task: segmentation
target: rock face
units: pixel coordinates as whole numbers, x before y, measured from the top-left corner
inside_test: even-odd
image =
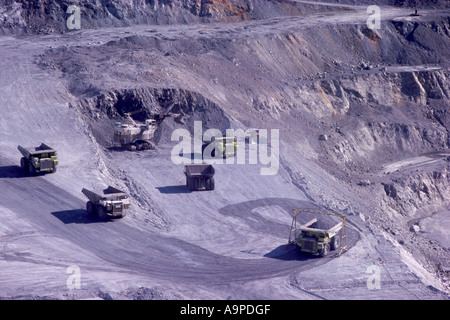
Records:
[[[230,127],[230,121],[221,108],[216,104],[198,93],[180,89],[170,89],[142,88],[133,90],[119,90],[101,93],[92,97],[82,99],[77,103],[69,106],[81,110],[85,117],[85,121],[89,124],[93,135],[102,146],[110,148],[113,143],[113,136],[104,134],[112,129],[113,121],[110,119],[117,119],[124,116],[125,113],[131,113],[134,120],[142,122],[152,114],[163,114],[172,113],[179,114],[182,120],[188,115],[186,124],[188,128],[193,128],[195,121],[202,121],[205,125],[205,129],[212,128],[216,128],[223,131]],[[155,133],[156,142],[162,142],[160,130]],[[164,141],[170,141],[170,135],[161,135]]]
[[[244,0],[94,0],[88,1],[84,0],[70,1],[58,0],[54,1],[48,0],[23,1],[19,0],[4,0],[0,7],[0,33],[7,34],[25,33],[30,34],[41,33],[45,34],[67,32],[66,22],[72,13],[67,10],[71,5],[79,6],[80,10],[82,27],[86,29],[111,26],[127,26],[137,24],[164,24],[221,21],[237,21],[276,17],[283,15],[293,15],[310,11],[314,5],[302,6],[290,1]],[[349,0],[342,3],[364,5],[385,4],[403,7],[414,7],[415,1],[359,1]],[[416,39],[421,39],[426,44],[435,46],[440,44],[424,35],[419,28],[410,36]],[[419,5],[423,8],[442,7],[449,4],[444,1],[422,1]],[[373,31],[365,29],[369,38],[378,37]],[[408,26],[399,21],[399,28],[404,31],[408,30]],[[327,11],[330,9],[322,6],[321,11]]]
[[[216,21],[239,21],[271,16],[276,16],[288,13],[297,13],[301,10],[293,3],[289,3],[260,0],[124,0],[58,1],[42,0],[31,1],[5,0],[0,9],[0,31],[5,34],[28,33],[45,33],[45,34],[66,32],[70,31],[66,26],[66,22],[73,12],[67,12],[70,5],[77,5],[80,9],[82,29],[87,29],[111,26],[127,26],[137,24],[162,24],[185,23]]]

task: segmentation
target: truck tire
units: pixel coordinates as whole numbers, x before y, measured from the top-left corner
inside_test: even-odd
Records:
[[[198,178],[194,178],[193,183],[193,191],[197,191],[199,188],[199,180]]]
[[[37,171],[35,167],[31,164],[28,165],[30,174],[34,176],[35,175],[37,174]]]
[[[57,171],[57,167],[55,165],[51,171],[51,173],[55,173]]]
[[[28,160],[24,157],[22,157],[20,163],[22,169],[26,171],[29,171],[28,165],[29,167]]]
[[[337,250],[335,249],[339,248],[340,244],[340,238],[338,234],[335,235],[335,236],[331,238],[330,245],[330,249],[333,250]]]
[[[191,178],[187,178],[187,186],[190,191],[193,191],[193,185],[192,180]]]
[[[206,187],[206,189],[210,190],[214,190],[215,186],[214,178],[212,176],[211,178],[207,178],[206,183],[205,181]]]
[[[327,256],[330,250],[330,245],[331,244],[327,243],[325,244],[324,244],[322,249],[319,250],[319,255],[322,257],[326,256],[326,254]]]
[[[86,204],[86,210],[89,215],[94,215],[95,213],[95,208],[92,202],[90,201],[89,200]]]
[[[106,213],[106,209],[102,206],[98,205],[100,206],[97,206],[97,214],[100,219],[106,219],[107,215]]]

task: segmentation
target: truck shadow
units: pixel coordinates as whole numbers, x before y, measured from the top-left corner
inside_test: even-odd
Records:
[[[186,185],[176,185],[172,186],[168,186],[160,187],[156,187],[156,189],[158,189],[160,193],[165,194],[175,194],[188,193],[192,193],[192,191],[190,191]]]
[[[285,244],[281,245],[264,255],[264,257],[270,258],[287,261],[302,261],[320,258],[318,255],[314,255],[307,253],[301,252],[299,248],[298,248],[296,244]]]
[[[124,148],[117,146],[110,146],[112,147],[107,147],[106,149],[113,152],[122,152],[129,151],[124,149]]]
[[[31,175],[26,172],[19,166],[15,165],[12,165],[8,166],[4,166],[0,167],[0,178],[23,178],[28,177]]]
[[[19,166],[12,165],[10,166],[6,166],[0,167],[0,179],[5,178],[18,178],[37,177],[41,177],[46,175],[47,173],[43,172],[39,172],[34,174],[34,175],[26,171]]]
[[[71,223],[80,224],[101,223],[105,223],[114,219],[101,219],[96,216],[94,216],[87,214],[86,210],[82,209],[74,209],[72,210],[67,210],[54,212],[50,213],[57,218],[65,224],[73,224]]]

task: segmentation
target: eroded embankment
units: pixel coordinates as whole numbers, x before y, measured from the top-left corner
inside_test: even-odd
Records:
[[[149,24],[162,25],[219,22],[238,22],[255,20],[286,15],[297,15],[315,11],[319,7],[322,12],[332,10],[328,6],[284,1],[250,0],[213,0],[209,1],[199,0],[154,0],[148,1],[140,0],[136,1],[120,0],[96,0],[76,2],[40,0],[33,1],[5,0],[0,5],[0,34],[10,35],[15,34],[42,34],[65,33],[72,31],[68,26],[68,21],[74,24],[73,19],[80,19],[80,26],[84,29],[93,29],[105,27],[121,27],[139,24]]]
[[[79,109],[98,143],[107,148],[114,146],[114,121],[130,122],[126,116],[127,112],[136,122],[143,122],[148,118],[155,115],[177,114],[176,122],[180,125],[184,125],[188,128],[193,128],[194,121],[201,121],[210,127],[224,130],[230,127],[230,122],[220,107],[200,94],[179,88],[167,88],[163,89],[151,88],[137,88],[105,92],[89,98],[83,98],[77,103],[70,106]],[[173,129],[176,124],[171,121],[167,121],[170,125],[166,125],[164,135],[161,128],[158,128],[153,139],[155,143],[170,141],[170,134],[167,130]]]

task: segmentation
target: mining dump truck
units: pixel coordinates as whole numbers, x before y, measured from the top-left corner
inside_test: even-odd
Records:
[[[54,149],[43,143],[38,147],[25,148],[19,145],[18,148],[23,156],[21,159],[20,164],[22,169],[34,175],[38,173],[52,173],[56,172],[57,167],[58,163],[57,153]]]
[[[107,217],[114,218],[121,218],[126,215],[125,210],[129,208],[130,203],[129,200],[128,195],[124,192],[111,186],[110,186],[101,193],[91,191],[84,188],[82,189],[82,193],[89,199],[86,204],[86,210],[88,214],[92,215],[96,215],[102,219],[106,219]]]
[[[220,156],[221,154],[223,158],[232,157],[236,156],[238,142],[237,144],[237,137],[212,137],[212,138],[211,142],[204,142],[202,145],[202,153],[204,157],[205,155],[205,148],[212,144],[214,147],[211,152],[211,156],[214,157],[216,156],[216,151],[218,151]],[[207,158],[210,154],[206,154]]]
[[[184,173],[186,177],[186,185],[190,191],[207,190],[214,190],[215,186],[214,177],[215,170],[213,166],[209,164],[187,164],[184,169]]]
[[[295,240],[301,251],[306,252],[313,254],[318,254],[321,256],[326,256],[330,250],[335,250],[340,247],[340,239],[339,232],[343,226],[342,222],[340,222],[331,228],[326,230],[312,227],[317,223],[316,217],[305,224],[300,226],[298,229],[301,232]]]

